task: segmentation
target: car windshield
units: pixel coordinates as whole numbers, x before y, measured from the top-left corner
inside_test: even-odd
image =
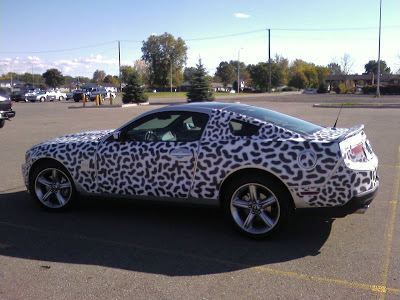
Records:
[[[277,112],[263,108],[247,106],[243,106],[236,110],[234,110],[238,113],[264,121],[268,122],[273,124],[290,130],[304,135],[309,135],[318,131],[322,129],[322,127],[317,125],[294,117]]]

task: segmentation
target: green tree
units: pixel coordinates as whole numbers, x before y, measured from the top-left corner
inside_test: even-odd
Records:
[[[140,103],[148,101],[148,97],[145,93],[145,91],[142,85],[141,79],[139,73],[135,71],[128,76],[127,80],[127,84],[123,92],[122,102],[126,104],[129,103]]]
[[[329,75],[329,69],[321,66],[316,66],[312,63],[308,63],[300,59],[296,59],[291,65],[289,69],[289,85],[300,89],[305,88],[318,88],[320,84],[325,82],[326,75]]]
[[[369,74],[372,73],[376,75],[374,76],[377,76],[378,70],[378,62],[374,60],[370,60],[366,65],[365,63],[365,73]],[[391,74],[391,71],[390,67],[387,67],[386,61],[382,60],[380,62],[380,73],[383,74]]]
[[[235,68],[229,63],[225,61],[224,61],[220,63],[216,70],[215,76],[219,78],[221,82],[225,86],[234,82],[236,78]]]
[[[100,70],[96,70],[93,75],[93,82],[97,83],[98,84],[99,84],[104,81],[105,76],[106,78],[106,73],[104,71]]]
[[[256,65],[250,65],[248,68],[250,74],[253,87],[260,90],[264,91],[268,91],[269,81],[269,63],[265,62],[261,62]],[[271,61],[271,86],[276,88],[283,85],[285,82],[285,78],[284,69],[282,65],[274,61]]]
[[[121,66],[121,82],[126,83],[127,83],[128,79],[130,75],[131,74],[135,72],[135,68],[131,66],[126,65],[122,65],[124,66]]]
[[[314,88],[318,87],[318,76],[317,71],[315,66],[311,65],[307,65],[303,70],[304,75],[307,77],[308,83],[308,87]]]
[[[112,75],[107,75],[104,79],[103,83],[104,82],[105,83],[109,83],[114,85],[118,85],[119,82],[118,79],[114,78]]]
[[[331,75],[342,75],[343,73],[343,72],[340,65],[338,63],[334,62],[333,62],[327,65],[328,70],[329,68],[330,74]]]
[[[63,84],[64,82],[64,77],[60,71],[56,69],[52,68],[54,69],[49,69],[44,73],[42,75],[45,80],[46,85],[50,86],[50,87],[54,88]]]
[[[211,84],[207,76],[205,69],[202,64],[201,59],[199,59],[199,64],[196,64],[196,70],[190,83],[191,85],[187,94],[187,101],[189,102],[210,101],[214,100],[213,92],[211,86]]]
[[[241,77],[243,72],[245,72],[247,68],[247,67],[244,62],[239,62],[239,76]],[[237,78],[238,66],[238,61],[236,60],[230,60],[229,63],[234,69],[236,76]]]
[[[331,72],[329,68],[321,66],[317,66],[315,67],[318,79],[318,88],[321,84],[325,84],[326,78],[326,77],[330,75],[330,71]]]
[[[193,77],[195,72],[196,72],[196,68],[192,67],[185,67],[183,74],[184,78],[184,81],[188,81],[192,80]]]
[[[181,73],[187,59],[187,47],[184,41],[180,37],[176,39],[169,33],[165,33],[162,35],[157,36],[152,34],[146,41],[143,41],[143,45],[141,49],[143,54],[142,59],[146,62],[146,66],[149,74],[149,82],[151,86],[162,88],[170,85],[171,72],[172,70],[172,74]],[[183,75],[181,76],[173,77],[173,84],[177,85],[180,83],[175,80],[182,78],[183,80]]]
[[[291,74],[289,82],[289,85],[295,87],[299,89],[303,89],[307,87],[309,83],[307,78],[304,73],[303,71],[297,70],[298,71],[293,71],[295,72]]]

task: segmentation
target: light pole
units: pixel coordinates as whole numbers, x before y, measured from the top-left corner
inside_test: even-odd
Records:
[[[238,63],[237,70],[238,68],[237,73],[237,93],[241,92],[240,91],[240,87],[239,89],[240,84],[239,79],[240,81],[240,75],[239,77],[240,69],[240,50],[244,49],[242,48],[241,47],[238,51]]]
[[[270,34],[270,29],[268,29],[268,52],[269,60],[268,58],[269,64],[268,62],[269,66],[269,79],[268,88],[268,92],[271,93],[271,76],[272,72],[271,67],[271,56],[270,51],[271,53],[270,48],[271,50],[270,43],[270,39],[271,41]]]
[[[170,91],[172,94],[172,59],[170,56]]]
[[[382,0],[380,0],[379,18],[379,33],[378,50],[378,67],[377,78],[377,82],[376,97],[380,97],[380,86],[379,88],[380,82],[380,72],[381,74],[380,65],[380,54],[381,36],[381,12]]]

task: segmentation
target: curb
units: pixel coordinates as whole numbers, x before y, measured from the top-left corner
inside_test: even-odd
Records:
[[[342,108],[340,107],[347,108],[368,108],[377,109],[386,108],[384,109],[391,108],[400,108],[400,104],[386,104],[373,103],[369,104],[360,104],[348,105],[344,104],[342,107],[342,104],[313,104],[312,107],[323,108]]]
[[[88,106],[69,106],[68,109],[86,109],[105,108],[125,108],[137,106],[144,106],[149,105],[149,102],[144,102],[146,103],[140,103],[136,104],[136,103],[131,104],[127,104],[109,105],[102,105],[98,106],[94,105]]]

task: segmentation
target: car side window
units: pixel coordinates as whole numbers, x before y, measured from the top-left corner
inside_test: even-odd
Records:
[[[232,134],[236,136],[245,137],[250,137],[258,134],[259,126],[245,122],[237,120],[231,120],[230,123],[230,127],[229,125]]]
[[[123,131],[122,135],[123,139],[128,141],[147,142],[188,142],[195,141],[200,139],[209,118],[207,114],[192,112],[162,112],[146,116],[128,125]]]

